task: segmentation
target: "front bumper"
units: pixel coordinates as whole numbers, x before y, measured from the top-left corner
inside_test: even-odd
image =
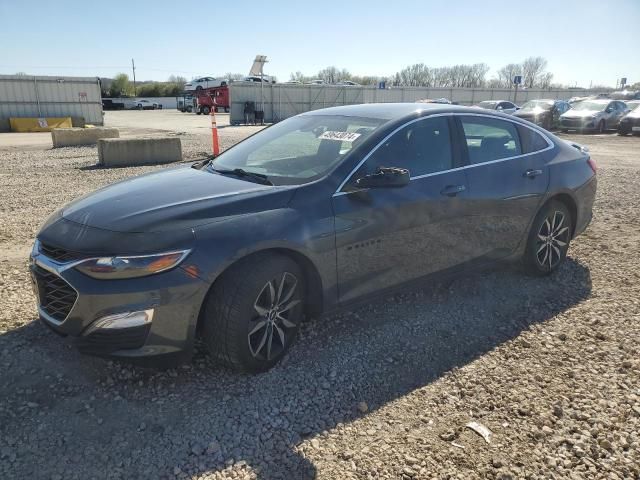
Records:
[[[193,273],[179,266],[171,270],[146,277],[117,280],[97,280],[83,274],[73,268],[73,263],[58,263],[43,255],[35,253],[31,258],[30,268],[38,302],[39,319],[59,334],[72,337],[78,349],[84,353],[103,356],[132,358],[187,356],[191,353],[199,311],[207,291],[207,284]],[[110,315],[153,309],[153,317],[149,324],[124,328],[93,328],[96,321]]]
[[[598,122],[597,119],[589,118],[560,118],[560,128],[564,130],[571,130],[586,131],[597,130],[598,126]]]

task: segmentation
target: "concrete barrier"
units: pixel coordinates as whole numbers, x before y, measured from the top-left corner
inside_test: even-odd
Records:
[[[97,143],[99,139],[108,138],[119,138],[119,130],[114,128],[95,127],[97,128],[55,128],[51,131],[53,147],[59,147],[83,145],[93,145]]]
[[[98,140],[98,146],[99,164],[109,167],[116,166],[128,166],[154,164],[173,162],[182,160],[181,142],[179,138],[175,137],[156,137],[154,138],[132,139],[102,139]]]

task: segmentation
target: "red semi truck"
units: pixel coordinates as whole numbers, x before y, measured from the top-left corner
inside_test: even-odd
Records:
[[[199,90],[195,92],[196,102],[196,114],[209,114],[214,107],[216,112],[222,111],[229,112],[230,103],[229,102],[229,90],[228,86],[217,87]]]

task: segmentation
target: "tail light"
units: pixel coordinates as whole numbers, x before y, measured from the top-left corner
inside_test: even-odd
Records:
[[[594,159],[590,157],[587,160],[588,165],[589,165],[595,175],[597,172],[597,165]]]

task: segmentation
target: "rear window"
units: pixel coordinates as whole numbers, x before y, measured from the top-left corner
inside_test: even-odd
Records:
[[[470,164],[477,164],[516,156],[521,154],[521,147],[518,132],[515,124],[504,120],[485,117],[465,117],[461,118],[463,128],[466,139],[467,148],[469,155]]]
[[[520,125],[517,126],[520,135],[522,152],[526,154],[539,151],[547,148],[548,144],[546,140],[537,132],[530,128]]]

